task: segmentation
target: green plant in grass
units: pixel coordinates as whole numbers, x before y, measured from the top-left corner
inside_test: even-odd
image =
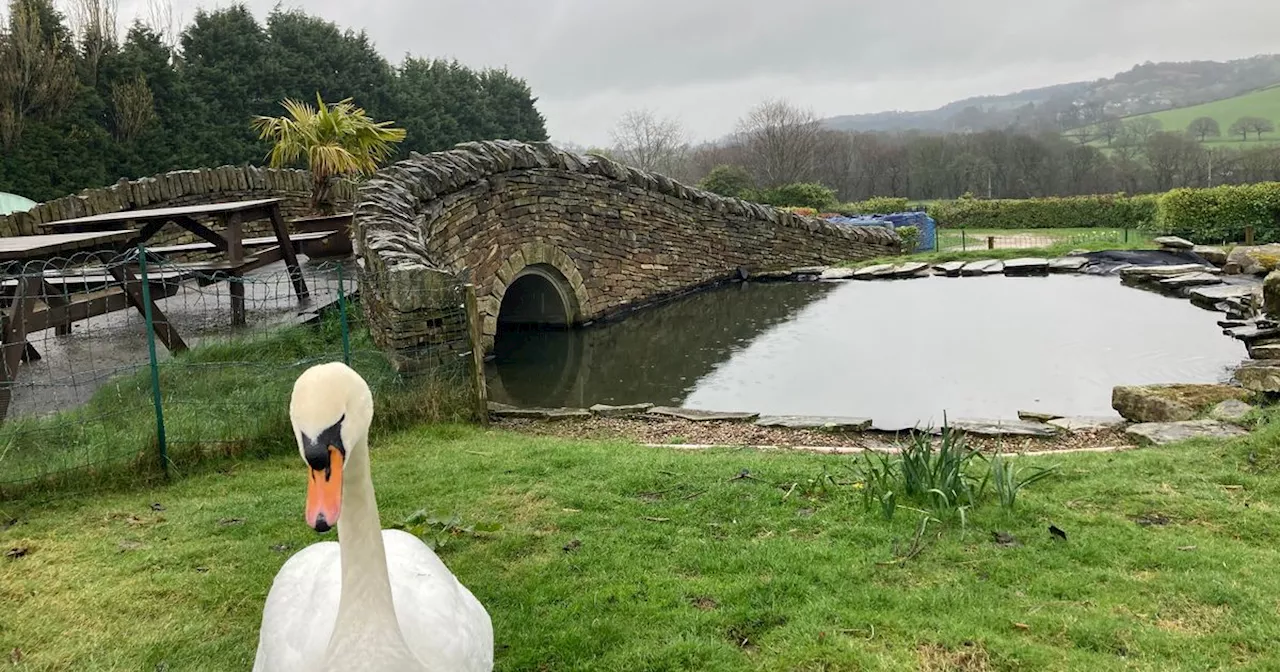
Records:
[[[886,520],[891,520],[902,502],[911,502],[926,507],[938,519],[957,514],[965,525],[969,511],[984,503],[989,487],[994,488],[997,500],[1002,508],[1013,511],[1018,491],[1056,473],[1056,468],[1034,468],[1030,473],[1018,470],[1000,455],[988,460],[978,451],[969,446],[964,433],[951,428],[944,420],[940,438],[936,442],[930,431],[915,431],[897,457],[882,453],[864,453],[856,465],[858,480],[864,506],[869,511],[877,507]]]
[[[963,433],[953,430],[944,422],[941,438],[936,449],[931,434],[924,432],[914,431],[911,442],[903,449],[901,457],[904,493],[909,497],[925,500],[932,504],[936,512],[943,513],[973,506],[981,494],[985,483],[985,477],[976,489],[968,468],[970,462],[979,453],[969,447]]]
[[[1026,486],[1049,477],[1056,473],[1058,467],[1034,467],[1028,470],[1020,470],[1012,462],[1001,455],[997,454],[989,460],[991,480],[1001,506],[1010,511],[1015,510],[1017,494]]]
[[[464,524],[461,516],[456,513],[446,517],[433,514],[425,510],[418,510],[399,523],[391,525],[391,528],[407,532],[421,539],[433,550],[440,551],[452,540],[459,537],[472,536],[478,533],[493,533],[503,530],[501,523],[476,523]]]
[[[876,460],[872,461],[871,452],[862,453],[862,458],[858,465],[861,479],[859,483],[865,508],[869,511],[877,505],[886,520],[892,520],[896,512],[897,504],[898,462],[885,453],[874,453]]]

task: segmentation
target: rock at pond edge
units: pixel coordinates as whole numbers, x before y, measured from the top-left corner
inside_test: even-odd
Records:
[[[1090,259],[1083,257],[1069,257],[1071,256],[1054,259],[1049,262],[1049,271],[1054,272],[1064,273],[1071,272],[1077,272],[1090,263]]]
[[[1192,248],[1192,252],[1209,262],[1220,267],[1226,264],[1228,257],[1227,252],[1221,248],[1210,246],[1196,246]]]
[[[1254,362],[1247,362],[1235,371],[1234,378],[1244,388],[1253,392],[1274,393],[1280,392],[1280,362],[1265,360]]]
[[[961,270],[966,264],[966,262],[960,261],[954,261],[935,264],[933,267],[936,271],[945,275],[953,277],[959,275]]]
[[[574,408],[542,408],[534,407],[528,408],[514,407],[502,405],[495,409],[491,403],[490,410],[491,415],[497,418],[542,420],[549,421],[592,418],[592,413],[586,409]]]
[[[1247,390],[1227,385],[1205,384],[1159,384],[1140,386],[1116,386],[1112,393],[1112,408],[1129,421],[1141,423],[1154,423],[1190,421],[1220,402],[1229,399],[1246,400],[1249,395]]]
[[[1020,410],[1017,415],[1021,420],[1033,422],[1046,422],[1065,417],[1064,415],[1037,411]]]
[[[1003,272],[1007,275],[1017,275],[1024,274],[1045,273],[1049,271],[1050,263],[1048,259],[1040,258],[1021,258],[1004,261]]]
[[[820,280],[843,280],[852,278],[855,274],[857,270],[850,268],[830,268],[823,272],[819,277]]]
[[[1246,431],[1238,427],[1213,420],[1193,420],[1189,421],[1162,423],[1146,423],[1130,426],[1126,431],[1127,435],[1141,445],[1154,445],[1161,446],[1199,438],[1227,439],[1247,435]]]
[[[1164,236],[1155,238],[1153,242],[1159,245],[1163,248],[1173,250],[1191,250],[1195,248],[1195,244],[1180,237],[1174,236]]]
[[[1210,412],[1210,418],[1224,422],[1233,423],[1238,423],[1244,420],[1254,409],[1253,405],[1237,400],[1226,400],[1215,406]]]
[[[670,417],[696,422],[724,421],[733,422],[747,422],[754,421],[759,417],[759,413],[743,412],[722,412],[693,409],[669,407],[653,407],[648,410],[646,414]]]
[[[1128,424],[1124,418],[1102,417],[1091,417],[1082,416],[1058,418],[1048,421],[1048,425],[1070,432],[1084,432],[1116,429]]]
[[[619,405],[615,406],[613,405],[597,404],[592,406],[589,410],[595,415],[608,418],[644,414],[655,406],[651,403],[639,403],[641,404]]]
[[[762,416],[754,423],[761,427],[852,432],[859,432],[868,430],[871,426],[873,421],[869,418],[835,417],[820,416]]]
[[[1058,429],[1043,423],[1014,420],[964,419],[948,422],[950,429],[976,435],[997,437],[1002,436],[1024,436],[1050,438],[1058,435]],[[933,434],[941,434],[941,428],[935,428]]]

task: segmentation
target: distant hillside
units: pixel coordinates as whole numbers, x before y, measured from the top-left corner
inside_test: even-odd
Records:
[[[1280,129],[1280,85],[1225,99],[1197,105],[1141,115],[1132,118],[1147,117],[1157,119],[1165,131],[1185,131],[1193,120],[1203,117],[1212,118],[1218,122],[1222,136],[1217,138],[1206,138],[1207,142],[1218,144],[1236,143],[1245,144],[1240,135],[1231,135],[1228,128],[1240,118],[1250,116],[1267,119]],[[1280,133],[1263,133],[1263,142],[1280,138]],[[1257,142],[1256,136],[1250,135],[1247,143]]]
[[[1030,130],[1063,130],[1093,124],[1107,117],[1126,117],[1190,106],[1231,97],[1280,83],[1280,55],[1263,55],[1223,63],[1210,61],[1145,63],[1107,79],[1055,85],[1008,94],[968,98],[930,111],[894,111],[869,114],[838,116],[823,120],[824,126],[837,130],[872,131],[924,130],[929,131],[971,131],[1012,127]]]

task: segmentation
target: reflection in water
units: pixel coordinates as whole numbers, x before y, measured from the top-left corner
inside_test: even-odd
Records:
[[[941,422],[944,410],[949,417],[1015,418],[1018,410],[1042,410],[1065,414],[1112,416],[1110,388],[1120,384],[1220,381],[1245,356],[1242,345],[1222,335],[1213,314],[1179,300],[1121,286],[1115,278],[1066,275],[1037,278],[938,278],[892,282],[749,284],[724,287],[643,312],[608,326],[567,332],[516,332],[500,334],[488,372],[493,400],[527,406],[585,406],[646,401],[709,409],[816,415],[854,415],[874,418],[878,427],[889,429]]]
[[[589,406],[596,403],[615,404],[650,402],[662,404],[679,403],[691,392],[695,383],[770,327],[790,319],[804,306],[834,290],[834,285],[811,283],[727,285],[637,312],[621,321],[591,328],[566,331],[499,331],[486,373],[493,401],[525,406]]]

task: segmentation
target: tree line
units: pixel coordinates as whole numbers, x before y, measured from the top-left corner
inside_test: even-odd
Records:
[[[1198,140],[1213,136],[1215,126],[1198,119],[1189,129],[1164,130],[1159,121],[1148,116],[1096,125],[1088,132],[997,130],[956,133],[914,131],[894,132],[837,131],[826,128],[812,111],[782,100],[765,100],[742,115],[730,136],[719,142],[692,144],[679,121],[644,109],[628,112],[616,125],[610,146],[588,150],[730,195],[757,194],[795,184],[821,184],[834,191],[841,201],[860,201],[878,197],[904,197],[917,200],[952,199],[966,194],[989,198],[1020,198],[1117,193],[1156,193],[1179,187],[1201,187],[1280,180],[1280,147],[1207,147]],[[1267,133],[1273,128],[1244,119],[1231,127],[1230,133]]]
[[[545,122],[527,83],[504,69],[473,70],[455,61],[409,57],[394,66],[378,53],[368,36],[296,10],[274,9],[262,24],[242,3],[211,11],[200,10],[180,32],[173,25],[171,8],[153,0],[149,17],[135,19],[120,39],[114,0],[73,0],[65,13],[50,0],[9,0],[7,21],[0,24],[0,189],[41,201],[112,182],[186,168],[263,162],[270,148],[249,125],[255,115],[279,116],[284,98],[316,104],[317,96],[330,104],[350,97],[377,120],[392,120],[408,133],[396,156],[444,149],[469,140],[495,139],[546,140]]]

